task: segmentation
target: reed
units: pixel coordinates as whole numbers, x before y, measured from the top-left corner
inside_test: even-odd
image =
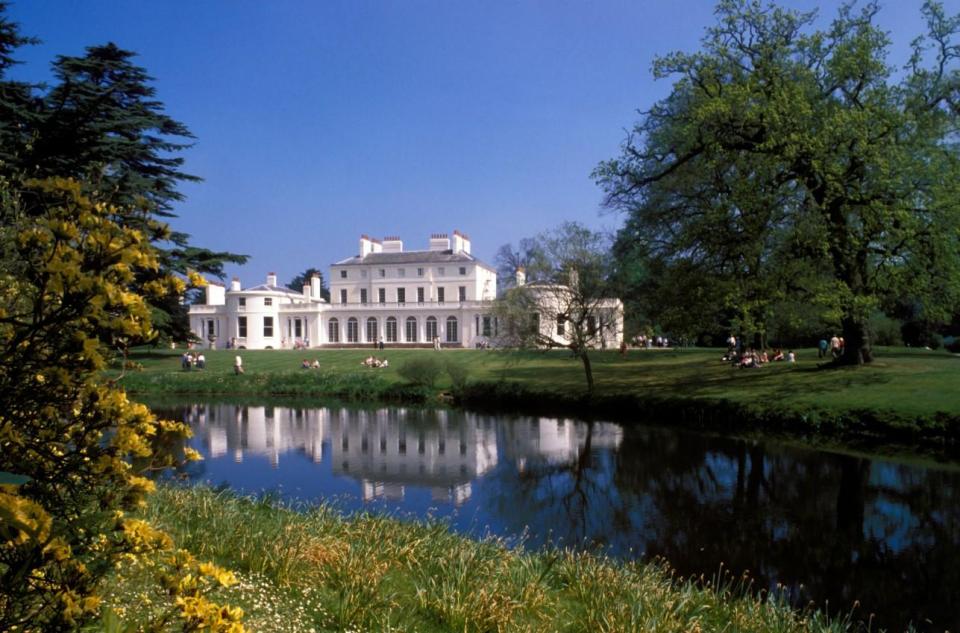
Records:
[[[828,618],[816,611],[794,611],[780,594],[757,595],[744,578],[680,579],[663,562],[622,563],[594,554],[552,550],[529,553],[493,538],[476,541],[451,533],[443,523],[415,521],[370,514],[343,515],[330,505],[293,508],[271,499],[254,499],[201,487],[160,486],[144,513],[171,533],[182,548],[235,570],[241,582],[223,590],[222,600],[243,606],[250,631],[451,631],[596,632],[727,630],[788,633],[850,630],[850,618]],[[136,569],[124,568],[112,576],[107,593],[110,617],[142,622],[150,616],[143,600],[162,602],[163,595],[146,595]]]

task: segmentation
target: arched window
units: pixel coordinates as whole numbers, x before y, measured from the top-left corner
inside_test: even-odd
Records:
[[[358,333],[358,322],[356,318],[350,317],[347,323],[347,338],[348,342],[354,343],[358,342],[359,338]]]
[[[447,318],[446,325],[446,342],[450,343],[454,343],[458,341],[458,321],[456,317],[452,316]]]
[[[417,342],[417,330],[418,330],[416,318],[411,316],[406,319],[405,334],[405,338],[406,342]]]
[[[426,320],[426,336],[428,341],[431,341],[438,336],[437,318],[430,316]]]
[[[388,317],[385,324],[386,328],[386,340],[389,342],[397,342],[397,321],[395,317]]]
[[[366,322],[366,342],[376,342],[378,339],[378,326],[377,319],[373,317],[369,317]]]
[[[339,323],[337,318],[331,318],[328,322],[328,342],[333,343],[338,343],[340,340],[339,327]]]

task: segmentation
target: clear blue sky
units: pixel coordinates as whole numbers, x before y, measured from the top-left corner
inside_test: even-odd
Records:
[[[356,253],[359,234],[402,236],[406,249],[425,249],[429,233],[459,229],[472,237],[474,254],[491,263],[497,247],[573,219],[598,229],[615,230],[623,218],[600,212],[601,193],[589,177],[597,162],[615,156],[637,112],[666,94],[670,84],[653,81],[649,69],[656,54],[696,49],[705,27],[714,22],[711,0],[513,1],[212,0],[157,2],[130,0],[14,0],[9,16],[43,43],[20,51],[16,78],[49,79],[49,64],[57,54],[81,55],[86,46],[112,41],[139,54],[138,63],[147,69],[169,114],[188,125],[198,140],[186,154],[186,170],[206,180],[181,187],[188,199],[179,206],[173,228],[191,233],[197,245],[250,254],[248,265],[228,268],[228,275],[240,275],[244,286],[258,284],[269,270],[285,282],[309,266],[321,267]],[[891,61],[905,62],[907,43],[923,30],[919,0],[887,0],[879,20],[894,40]],[[832,17],[838,1],[788,0],[787,5]],[[960,9],[960,0],[944,3],[952,14]]]

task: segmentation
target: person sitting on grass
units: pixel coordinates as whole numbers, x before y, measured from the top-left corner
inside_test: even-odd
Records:
[[[184,352],[181,357],[181,366],[182,370],[186,370],[189,371],[191,367],[190,356],[189,352]]]
[[[242,364],[242,359],[240,355],[236,355],[234,362],[234,370],[236,375],[244,374],[244,370]]]
[[[302,361],[301,366],[302,369],[308,369],[311,367],[310,362],[305,357]]]
[[[318,359],[315,359],[310,366],[313,369],[319,369],[320,367],[320,363]]]
[[[773,352],[772,361],[784,361],[784,354],[781,348],[775,348]]]
[[[197,368],[201,370],[205,369],[205,355],[201,352],[197,355],[196,360]]]
[[[796,356],[795,354],[791,349],[787,354],[786,358],[787,362],[791,363],[795,363],[796,361]]]

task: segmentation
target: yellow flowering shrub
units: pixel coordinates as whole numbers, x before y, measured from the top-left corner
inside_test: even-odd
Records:
[[[7,479],[0,479],[0,630],[58,630],[76,628],[100,614],[98,587],[103,578],[127,557],[160,558],[156,576],[170,596],[171,612],[182,630],[241,631],[241,611],[213,604],[202,594],[206,588],[231,582],[232,574],[216,566],[200,563],[184,552],[174,553],[171,537],[142,520],[129,518],[126,513],[142,505],[155,486],[144,472],[174,465],[174,456],[156,447],[181,443],[190,430],[178,422],[158,420],[145,406],[130,401],[120,388],[101,379],[110,349],[153,337],[146,293],[182,292],[186,283],[178,278],[155,278],[145,287],[134,282],[139,271],[158,271],[156,254],[145,234],[116,224],[117,210],[89,199],[75,180],[50,179],[18,185],[0,180],[0,471]]]

